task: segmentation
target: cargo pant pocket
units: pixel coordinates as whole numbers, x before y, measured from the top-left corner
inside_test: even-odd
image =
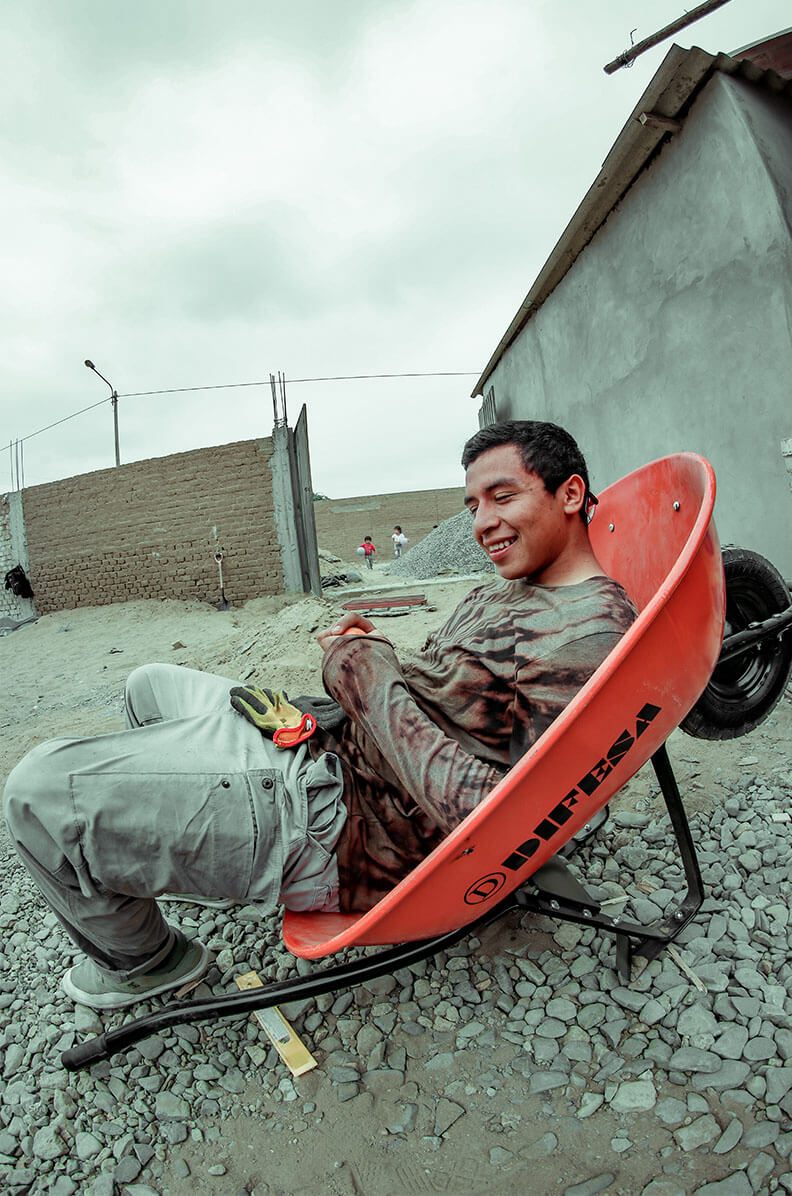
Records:
[[[166,891],[195,893],[243,899],[249,890],[257,835],[249,780],[245,773],[220,772],[136,774],[114,772],[108,774],[73,775],[71,779],[75,818],[80,831],[80,847],[89,871],[108,890],[147,898]]]

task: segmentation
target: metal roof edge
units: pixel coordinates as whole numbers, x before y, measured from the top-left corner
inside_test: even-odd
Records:
[[[749,51],[758,50],[766,46],[770,46],[782,40],[792,33],[792,25],[766,38],[749,43],[733,51],[729,52],[731,57],[737,58]]]
[[[471,393],[471,397],[481,396],[485,384],[507,349],[552,292],[669,135],[669,129],[641,123],[639,119],[644,112],[676,121],[683,116],[702,87],[716,71],[728,74],[738,73],[752,82],[762,82],[773,91],[792,90],[790,82],[770,71],[761,69],[749,60],[722,54],[712,55],[695,46],[686,50],[674,43],[632,112],[605,159],[599,173],[567,225],[492,355]]]

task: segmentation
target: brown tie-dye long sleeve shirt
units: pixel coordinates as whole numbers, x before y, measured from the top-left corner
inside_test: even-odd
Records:
[[[572,586],[546,587],[522,581],[497,581],[477,587],[463,600],[442,628],[429,637],[420,653],[400,661],[384,635],[337,637],[325,655],[323,685],[350,716],[336,736],[320,731],[311,741],[312,752],[334,750],[342,763],[347,821],[337,848],[343,910],[364,910],[371,907],[439,843],[478,803],[544,731],[589,678],[634,619],[636,611],[623,589],[608,577],[595,577]]]

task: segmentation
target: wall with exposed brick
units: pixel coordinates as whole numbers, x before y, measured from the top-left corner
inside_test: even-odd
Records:
[[[384,562],[393,558],[392,532],[397,523],[413,546],[435,526],[459,512],[463,507],[464,487],[363,496],[337,500],[327,499],[314,502],[318,546],[348,562],[356,560],[356,549],[369,534],[377,550],[376,561]],[[326,573],[331,569],[323,564],[322,571]]]
[[[0,494],[0,578],[4,579],[7,573],[20,564],[29,576],[29,561],[25,533],[20,491]],[[23,621],[36,615],[33,600],[15,595],[12,589],[5,589],[4,580],[0,584],[0,617],[10,618],[16,622]]]
[[[0,499],[0,576],[4,577],[7,572],[17,564],[12,536],[11,525],[10,494],[1,494]],[[17,598],[11,591],[0,587],[0,615],[8,616],[14,618],[18,618]]]
[[[225,597],[233,603],[283,591],[283,574],[273,506],[270,437],[161,457],[24,489],[23,506],[36,608],[38,614],[85,605],[100,605],[142,598],[174,598],[218,603],[220,597],[219,574],[214,552],[222,549]]]

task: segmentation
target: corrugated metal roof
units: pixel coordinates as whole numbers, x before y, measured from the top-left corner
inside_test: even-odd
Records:
[[[472,392],[472,397],[482,394],[486,382],[507,349],[555,288],[667,137],[674,135],[670,128],[640,121],[644,114],[676,122],[683,121],[697,95],[716,71],[742,77],[778,93],[784,92],[792,98],[792,82],[769,70],[764,70],[749,60],[722,54],[712,55],[696,47],[686,50],[674,44],[649,84],[607,156],[597,177],[561,236],[486,366]]]
[[[792,78],[792,27],[760,41],[731,52],[731,57],[749,59],[762,69],[773,70],[785,78]]]

